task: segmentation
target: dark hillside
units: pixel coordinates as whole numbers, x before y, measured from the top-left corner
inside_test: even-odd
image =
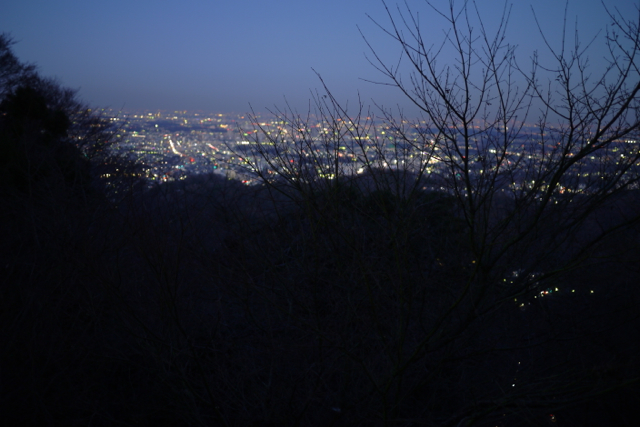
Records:
[[[410,173],[406,170],[374,167],[355,177],[333,170],[332,179],[319,177],[313,161],[294,169],[285,157],[281,174],[252,186],[210,174],[148,188],[137,176],[135,165],[110,156],[106,146],[115,140],[107,123],[74,100],[76,96],[9,58],[7,39],[0,38],[0,77],[13,76],[0,82],[0,298],[0,414],[7,425],[78,426],[250,426],[415,426],[636,425],[640,405],[639,320],[640,242],[638,191],[626,187],[595,200],[590,193],[561,197],[538,186],[477,200],[484,186],[465,194],[462,178]],[[112,174],[109,186],[97,179],[107,166]]]

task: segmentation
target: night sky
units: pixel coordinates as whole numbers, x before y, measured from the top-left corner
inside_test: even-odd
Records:
[[[203,110],[245,112],[251,104],[258,111],[288,102],[296,109],[305,109],[312,90],[322,88],[313,68],[320,74],[340,101],[357,102],[358,93],[367,104],[373,100],[389,107],[396,105],[413,114],[410,104],[396,90],[366,82],[360,79],[380,80],[381,76],[367,61],[368,49],[358,30],[358,25],[385,61],[397,61],[399,47],[371,22],[367,14],[385,25],[389,23],[380,0],[186,0],[182,1],[114,0],[109,1],[65,0],[2,1],[0,8],[0,32],[8,32],[18,44],[13,47],[20,60],[37,64],[43,76],[56,77],[63,85],[79,89],[80,98],[94,106],[128,110],[139,109]],[[544,49],[544,44],[536,29],[529,1],[515,1],[510,23],[509,42],[518,44],[521,61],[525,63],[535,48]],[[577,21],[585,42],[609,22],[599,0],[573,0],[569,6],[569,22]],[[537,0],[533,6],[551,40],[558,43],[563,20],[564,2],[557,0]],[[438,43],[443,37],[443,22],[420,1],[409,0],[409,4],[420,10],[423,36]],[[500,16],[504,2],[497,0],[476,0],[489,29]],[[637,16],[633,0],[605,0],[608,7],[618,7],[627,16]],[[596,66],[604,54],[601,43],[596,43],[590,57]]]

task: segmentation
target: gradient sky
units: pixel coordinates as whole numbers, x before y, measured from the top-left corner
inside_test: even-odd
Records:
[[[55,77],[64,85],[79,89],[80,98],[93,106],[120,109],[176,109],[246,112],[251,104],[258,112],[275,105],[283,106],[285,97],[294,108],[305,109],[312,90],[322,87],[312,69],[318,71],[340,101],[357,102],[358,93],[367,104],[372,99],[386,106],[398,105],[411,114],[415,111],[397,90],[365,82],[361,78],[378,80],[382,77],[366,60],[368,49],[358,30],[358,25],[383,58],[392,62],[398,58],[398,46],[373,25],[366,13],[385,25],[389,23],[380,0],[172,0],[14,0],[0,4],[0,32],[8,32],[15,40],[14,50],[22,61],[36,63],[44,76]],[[521,57],[526,60],[536,48],[544,47],[533,20],[530,2],[517,0],[514,5],[510,23],[509,42],[518,44]],[[572,23],[576,18],[585,40],[609,22],[599,0],[571,0],[568,17]],[[551,40],[558,41],[563,20],[564,2],[557,0],[536,0],[533,6]],[[408,0],[420,13],[425,37],[436,42],[442,39],[443,23],[419,1]],[[504,3],[500,0],[476,0],[489,28],[495,24]],[[608,7],[617,7],[628,16],[634,16],[636,0],[605,0]],[[603,55],[596,43],[592,57],[597,59]],[[441,0],[434,0],[434,4],[446,4]]]

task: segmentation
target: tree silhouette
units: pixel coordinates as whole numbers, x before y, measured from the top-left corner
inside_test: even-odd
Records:
[[[635,20],[606,11],[614,29],[604,35],[610,54],[601,75],[594,75],[577,35],[573,47],[562,39],[557,50],[545,39],[553,64],[542,63],[536,53],[529,68],[520,67],[507,36],[508,4],[494,33],[484,25],[477,3],[447,1],[442,9],[427,0],[426,8],[449,27],[440,45],[424,39],[418,14],[409,7],[387,10],[389,26],[378,25],[399,46],[402,61],[387,63],[371,45],[372,62],[390,85],[399,89],[423,114],[416,122],[387,110],[348,109],[337,102],[329,90],[314,98],[313,109],[303,115],[289,109],[275,111],[280,127],[256,125],[251,155],[244,155],[248,170],[307,213],[289,231],[314,237],[291,242],[292,250],[269,259],[283,275],[276,289],[262,288],[266,299],[298,308],[300,325],[334,351],[336,359],[313,360],[314,366],[336,366],[339,356],[354,363],[341,365],[363,389],[343,398],[343,405],[356,412],[369,399],[378,403],[381,424],[486,425],[551,421],[548,414],[564,408],[568,424],[607,419],[592,404],[606,392],[635,383],[635,400],[640,373],[630,366],[636,347],[622,337],[615,356],[610,347],[596,345],[605,330],[637,328],[631,306],[621,300],[638,298],[625,272],[606,285],[593,280],[576,281],[583,271],[600,272],[620,267],[622,257],[612,249],[625,233],[637,235],[640,146],[640,67],[640,11]],[[452,203],[442,218],[431,214],[436,207],[425,200],[425,191],[436,191]],[[448,217],[457,230],[434,240],[434,230]],[[300,286],[320,287],[323,295],[304,298]],[[618,379],[596,375],[603,363],[610,364]],[[377,244],[362,225],[372,220],[376,223]],[[374,212],[352,202],[360,197],[377,206]],[[345,396],[346,389],[334,384],[326,387]],[[455,55],[451,65],[442,60],[444,51]],[[607,319],[597,328],[593,321],[599,316]],[[591,402],[575,412],[565,408]],[[618,410],[618,423],[627,420]],[[346,200],[343,186],[351,188]]]
[[[10,48],[14,43],[9,34],[1,33],[0,36],[0,98],[5,96],[9,92],[19,85],[31,80],[36,75],[35,70],[35,66],[21,63]]]
[[[36,182],[50,186],[58,182],[68,187],[85,191],[92,187],[97,187],[101,180],[91,179],[121,169],[123,177],[128,173],[135,175],[135,168],[125,159],[117,158],[109,148],[116,142],[116,131],[111,122],[78,100],[76,91],[63,87],[54,80],[41,77],[34,66],[21,63],[11,50],[12,40],[7,34],[0,34],[0,149],[3,155],[0,164],[6,166],[2,171],[5,190],[12,187],[24,190]]]

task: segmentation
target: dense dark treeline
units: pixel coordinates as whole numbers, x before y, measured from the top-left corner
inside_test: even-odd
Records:
[[[313,196],[318,209],[274,206],[265,189],[252,189],[212,177],[160,188],[140,196],[122,211],[99,204],[88,206],[57,199],[32,203],[21,212],[15,205],[5,210],[3,221],[4,248],[2,385],[4,419],[37,425],[323,425],[444,424],[463,409],[472,410],[478,425],[546,424],[553,413],[558,425],[634,424],[638,398],[637,336],[637,231],[630,230],[606,243],[586,267],[556,281],[563,291],[543,299],[531,299],[524,309],[514,303],[479,318],[459,330],[455,324],[430,349],[419,349],[429,323],[471,266],[445,196],[425,194],[413,200],[400,200],[388,193],[354,197],[347,188]],[[403,353],[417,358],[398,373]]]
[[[0,232],[1,236],[0,327],[0,412],[10,425],[235,425],[446,425],[557,425],[561,426],[636,425],[640,400],[638,355],[640,230],[633,220],[640,210],[638,190],[626,189],[589,209],[583,222],[571,222],[579,208],[536,216],[540,202],[503,196],[486,203],[494,210],[516,212],[520,222],[503,227],[510,243],[534,217],[541,225],[489,268],[472,237],[464,199],[451,192],[435,191],[433,177],[372,166],[356,177],[335,173],[336,179],[324,179],[291,169],[251,187],[212,174],[142,190],[132,166],[109,157],[105,148],[114,136],[107,123],[76,101],[74,95],[13,58],[8,37],[0,38]],[[96,177],[106,168],[119,169],[119,186],[104,188]],[[591,236],[607,229],[595,243]],[[502,214],[492,212],[488,225]],[[556,223],[573,227],[563,231]]]

